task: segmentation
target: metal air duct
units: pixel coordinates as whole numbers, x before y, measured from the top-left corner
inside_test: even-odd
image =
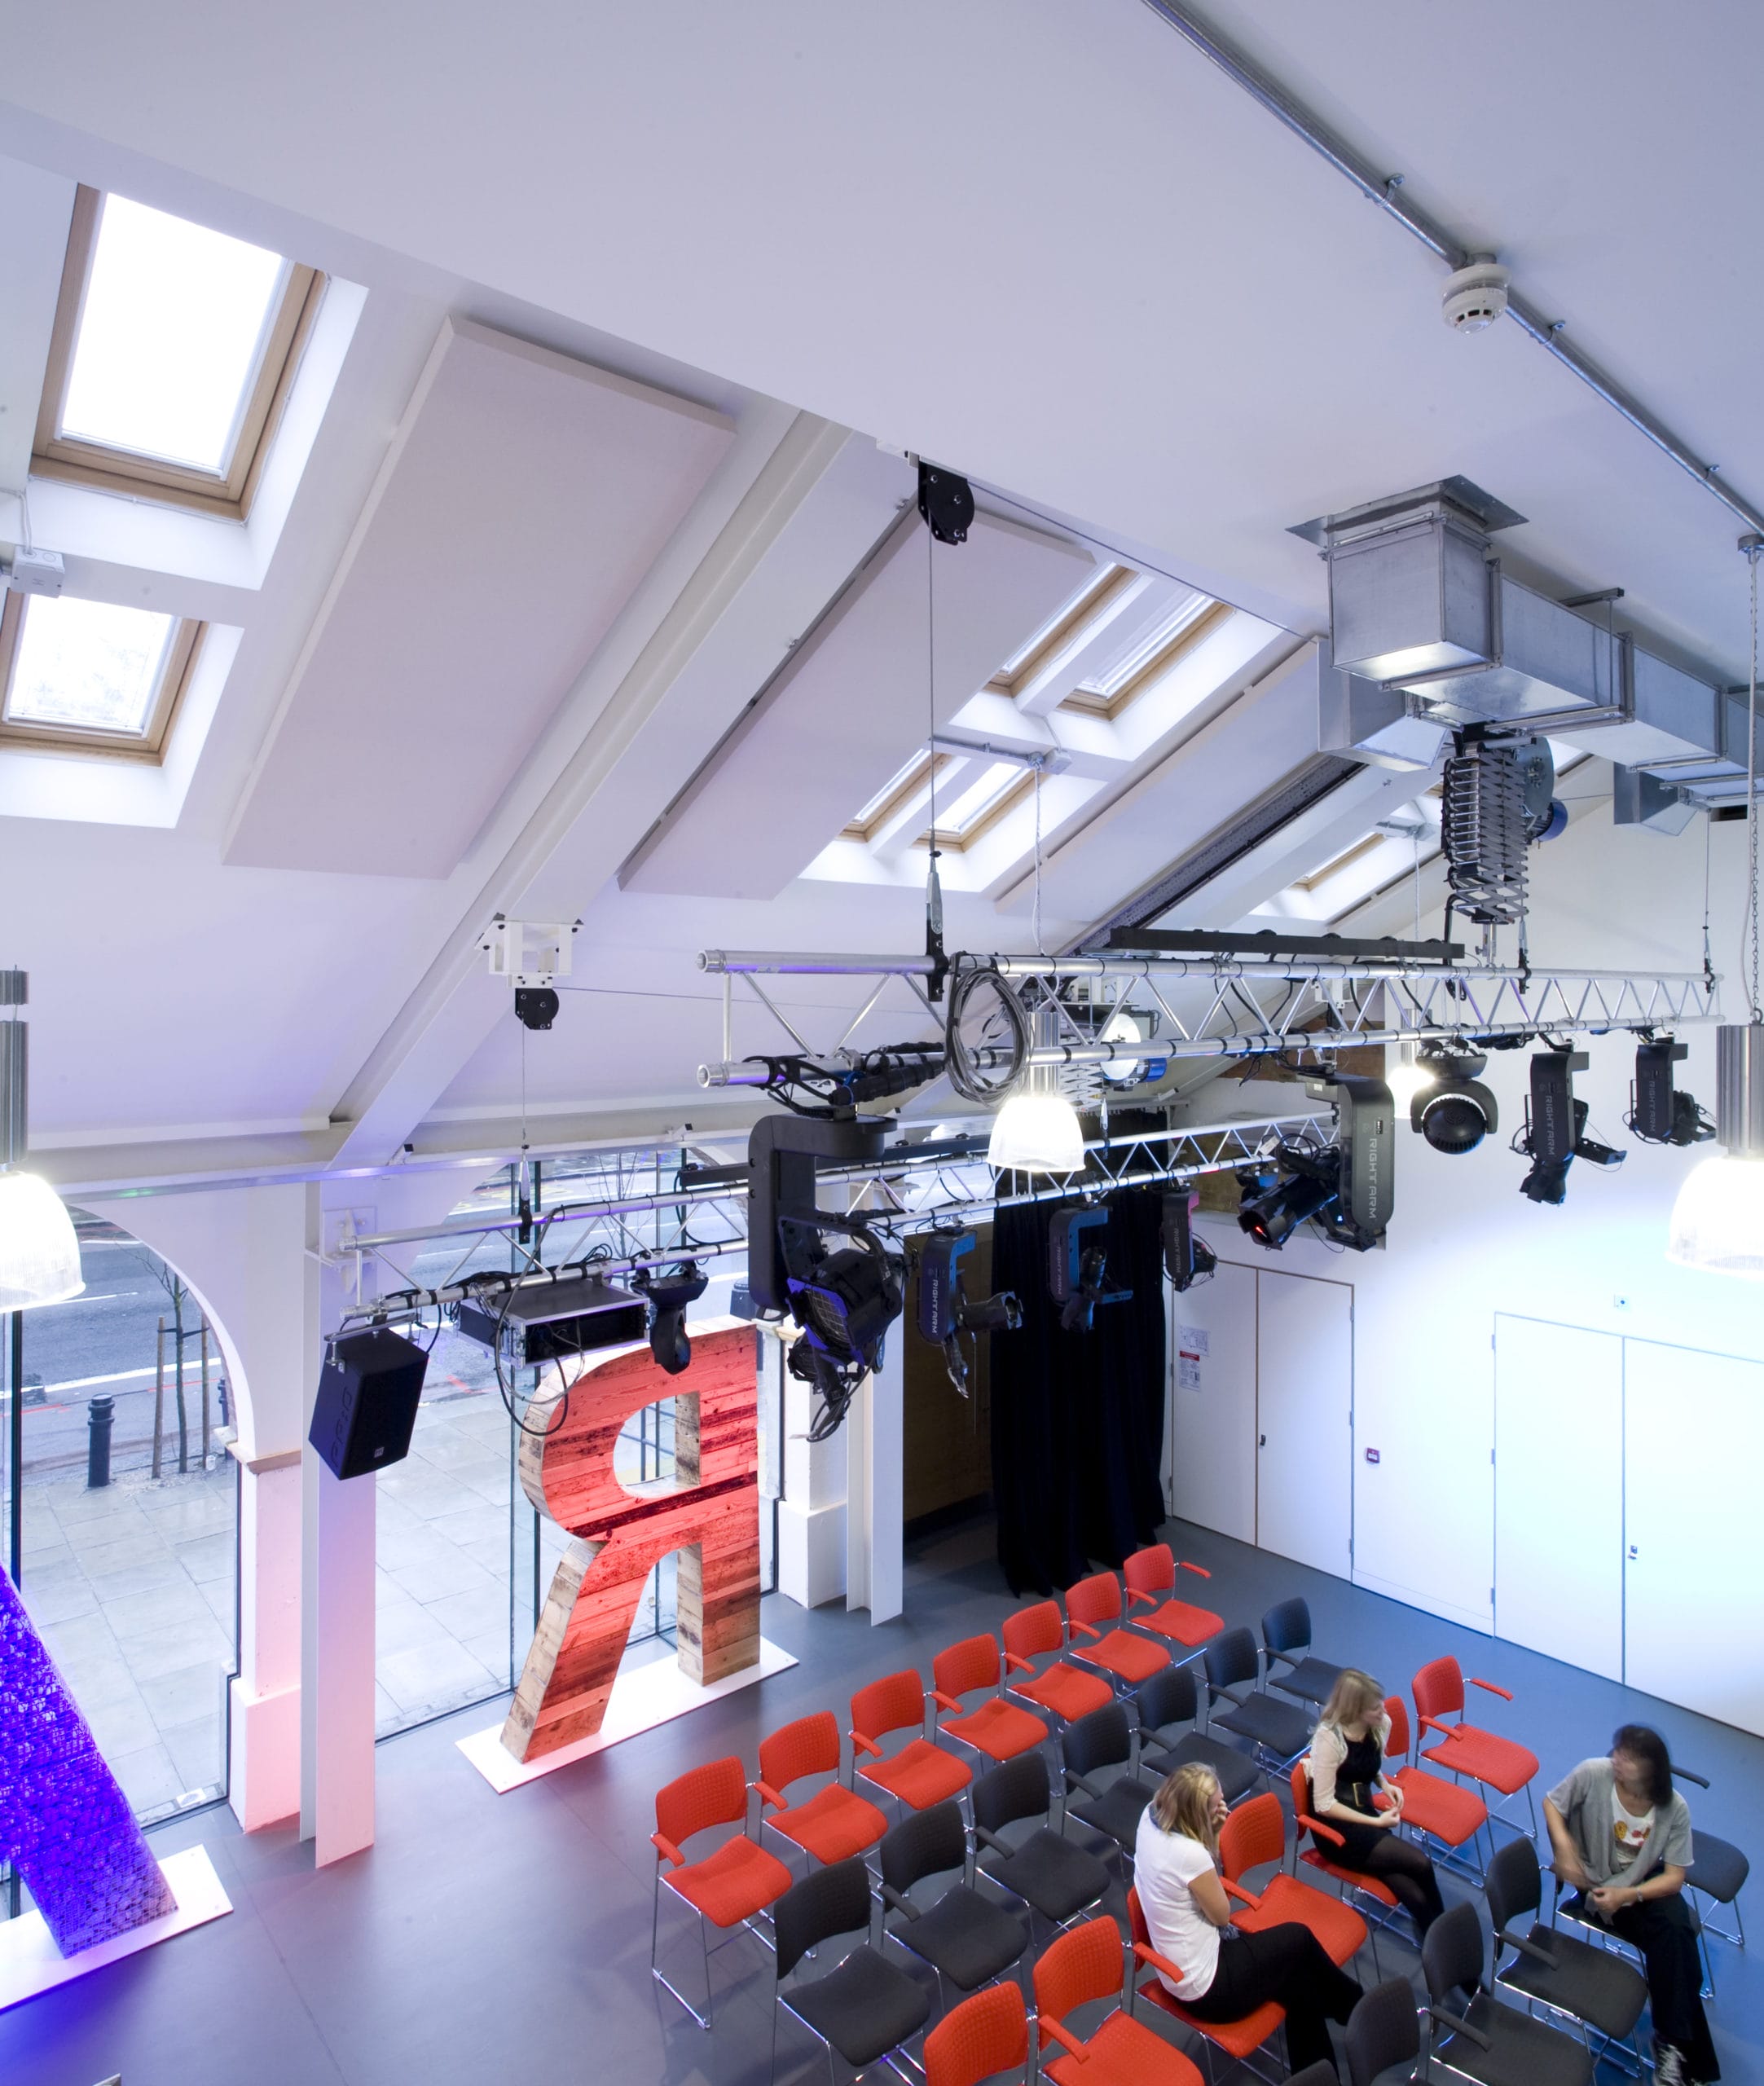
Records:
[[[1331,642],[1336,679],[1320,704],[1320,747],[1385,765],[1432,765],[1427,733],[1478,725],[1539,732],[1644,774],[1707,805],[1744,798],[1747,705],[1583,613],[1587,600],[1559,601],[1505,574],[1491,539],[1524,518],[1463,477],[1453,477],[1299,526],[1293,532],[1320,545],[1330,566]]]

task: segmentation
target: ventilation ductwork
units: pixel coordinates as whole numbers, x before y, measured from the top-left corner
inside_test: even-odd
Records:
[[[1744,798],[1746,702],[1660,658],[1587,612],[1589,601],[1559,601],[1504,573],[1492,538],[1524,518],[1460,477],[1304,524],[1292,532],[1320,545],[1329,564],[1333,676],[1327,678],[1320,712],[1320,750],[1391,767],[1431,768],[1448,733],[1479,725],[1541,733],[1652,779],[1659,786],[1629,821],[1670,830],[1664,799],[1677,791],[1705,806]]]

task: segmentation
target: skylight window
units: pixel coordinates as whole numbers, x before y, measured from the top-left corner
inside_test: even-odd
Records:
[[[200,627],[169,614],[71,597],[9,596],[0,623],[0,741],[87,751],[111,750],[150,759],[159,756],[194,654]]]
[[[113,195],[103,200],[57,433],[224,476],[288,265],[279,255]]]
[[[976,837],[1033,777],[1019,763],[988,763],[971,776],[958,777],[957,791],[946,805],[940,801],[937,808],[936,829],[939,845],[963,846]]]
[[[244,519],[323,284],[316,273],[265,249],[128,200],[84,188],[78,191],[33,463],[37,473],[175,499],[182,504]]]

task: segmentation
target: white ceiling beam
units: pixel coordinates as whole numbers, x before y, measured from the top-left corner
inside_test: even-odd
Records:
[[[499,855],[333,1113],[348,1124],[337,1162],[382,1160],[412,1133],[499,1019],[512,1019],[509,987],[489,978],[478,942],[491,915],[569,919],[586,908],[758,687],[761,687],[898,508],[904,468],[842,429],[807,414],[794,417],[710,545],[689,570],[675,573],[634,657],[597,659],[588,675],[611,681],[587,733]]]

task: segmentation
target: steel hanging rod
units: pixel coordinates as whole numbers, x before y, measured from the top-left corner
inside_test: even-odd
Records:
[[[1382,174],[1366,157],[1261,68],[1244,50],[1191,8],[1171,0],[1143,0],[1150,11],[1454,272],[1479,257],[1406,195],[1402,175]],[[1561,337],[1566,321],[1548,319],[1529,299],[1509,287],[1507,310],[1521,329],[1750,528],[1764,533],[1764,512],[1720,482],[1719,466],[1705,461],[1629,390]]]

